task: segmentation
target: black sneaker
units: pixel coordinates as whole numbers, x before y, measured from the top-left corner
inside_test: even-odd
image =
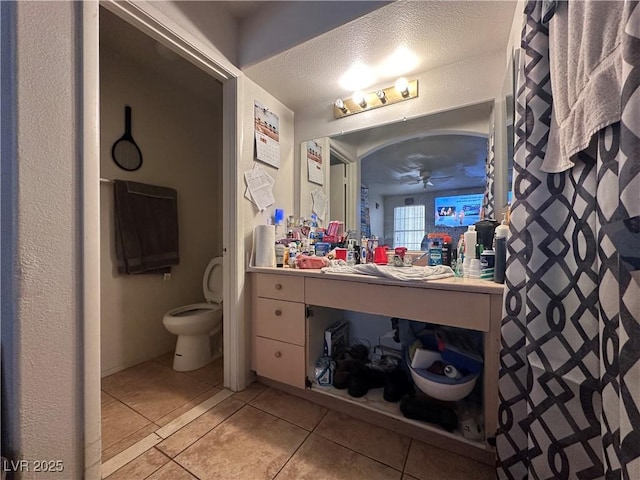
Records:
[[[389,402],[398,402],[407,394],[412,392],[413,388],[407,372],[399,368],[392,370],[387,376],[387,380],[384,386],[383,398]]]

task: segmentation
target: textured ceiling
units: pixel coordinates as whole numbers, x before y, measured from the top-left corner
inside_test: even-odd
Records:
[[[404,47],[417,54],[419,62],[406,76],[473,58],[505,50],[507,45],[516,3],[512,1],[397,1],[259,63],[244,69],[244,73],[296,112],[313,103],[325,102],[329,105],[337,98],[352,95],[338,85],[340,77],[357,61],[373,67],[378,66],[399,47]],[[392,84],[398,76],[381,74],[376,85]]]

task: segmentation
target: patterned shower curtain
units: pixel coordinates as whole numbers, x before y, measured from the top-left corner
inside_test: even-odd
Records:
[[[621,121],[596,132],[588,149],[580,153],[573,169],[550,175],[539,170],[545,154],[551,116],[552,96],[550,79],[548,29],[540,22],[543,2],[530,1],[526,6],[522,40],[525,62],[517,94],[514,199],[511,218],[502,330],[499,426],[497,441],[499,479],[640,479],[640,9],[635,2],[625,2],[624,58]]]
[[[494,193],[495,167],[495,156],[494,152],[495,134],[495,121],[491,122],[491,127],[488,139],[488,153],[485,165],[485,176],[486,180],[483,201],[483,219],[495,219],[495,215],[494,202],[495,204]]]

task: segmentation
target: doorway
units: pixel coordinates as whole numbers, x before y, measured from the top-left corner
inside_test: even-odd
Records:
[[[128,10],[126,5],[104,4],[86,16],[108,18],[112,29],[116,21],[139,40],[128,42],[128,49],[135,45],[134,56],[156,54],[171,66],[163,70],[160,64],[145,65],[146,72],[138,73],[134,83],[139,87],[134,100],[124,98],[123,78],[111,78],[110,98],[104,99],[104,75],[117,76],[124,71],[135,69],[136,59],[119,57],[117,45],[95,45],[94,52],[106,53],[109,68],[101,68],[99,113],[101,118],[100,161],[100,211],[102,235],[100,240],[99,263],[104,289],[100,303],[101,331],[87,329],[85,340],[95,348],[85,351],[86,381],[85,422],[87,426],[86,445],[93,445],[100,433],[92,427],[101,415],[93,389],[101,382],[94,375],[108,376],[134,365],[155,373],[146,376],[147,385],[152,378],[163,380],[157,373],[170,371],[174,384],[189,384],[188,392],[181,390],[182,404],[160,401],[166,405],[154,413],[147,409],[147,415],[157,417],[163,408],[175,413],[202,398],[215,386],[237,389],[239,383],[234,359],[207,366],[208,370],[189,375],[172,372],[167,358],[174,346],[176,337],[163,330],[162,316],[168,309],[163,303],[168,292],[173,307],[203,301],[202,276],[209,259],[224,254],[224,245],[235,242],[236,230],[235,218],[223,214],[223,205],[235,210],[235,188],[221,189],[225,179],[235,179],[235,111],[228,106],[235,104],[237,93],[235,74],[191,51],[190,45],[156,22],[148,38],[142,31],[147,32],[152,19],[141,12]],[[110,181],[117,178],[151,184],[175,187],[186,208],[179,214],[190,226],[181,238],[181,259],[170,278],[119,278],[115,274],[111,228],[113,216]],[[110,157],[111,145],[122,134],[124,105],[132,102],[132,132],[143,153],[144,167],[135,172],[120,171]],[[224,355],[228,358],[236,337],[230,324],[235,308],[231,302],[224,302]],[[185,97],[198,98],[197,105],[183,106],[180,118],[173,118]],[[86,62],[85,82],[95,75],[97,62]],[[225,278],[236,260],[232,255],[224,255]],[[86,465],[94,465],[101,455],[93,450],[87,452]],[[214,153],[199,164],[191,165],[204,149]],[[204,133],[207,111],[218,123]],[[210,142],[210,146],[193,144],[193,134]],[[84,252],[88,264],[96,265],[95,252]],[[225,299],[233,294],[233,282],[225,282]],[[160,141],[177,136],[183,140],[162,146]],[[106,27],[94,25],[93,35],[106,33]],[[147,317],[146,324],[133,326],[140,317]],[[114,397],[103,393],[102,400],[110,403]],[[105,333],[104,322],[116,319],[115,326],[112,322]],[[116,123],[120,133],[114,137],[111,131]],[[138,80],[145,75],[153,81],[145,83]],[[96,304],[87,304],[87,309],[94,313]],[[165,421],[159,417],[151,424],[159,425]],[[85,189],[91,194],[91,177]],[[185,111],[197,118],[185,119]],[[145,305],[139,305],[141,296],[147,300]],[[86,28],[85,35],[92,35],[92,28]],[[91,127],[90,119],[84,126]],[[155,354],[168,349],[164,354]]]

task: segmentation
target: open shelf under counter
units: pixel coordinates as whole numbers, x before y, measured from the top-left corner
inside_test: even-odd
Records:
[[[314,382],[312,388],[315,392],[341,399],[341,400],[375,412],[377,412],[389,417],[415,426],[436,434],[456,440],[478,449],[486,450],[485,441],[476,441],[465,438],[461,432],[457,430],[450,432],[435,424],[416,420],[405,417],[400,410],[400,402],[389,402],[383,399],[383,388],[370,389],[368,393],[362,397],[355,398],[349,395],[347,390],[337,389],[331,386],[321,386]]]
[[[448,432],[439,426],[406,418],[402,414],[399,409],[399,403],[392,403],[384,401],[382,394],[383,389],[371,389],[364,397],[356,398],[349,396],[346,390],[339,390],[332,387],[322,387],[315,384],[311,388],[301,389],[267,378],[258,376],[258,381],[265,385],[304,399],[319,405],[336,411],[414,439],[434,446],[489,465],[496,465],[495,449],[484,442],[468,440],[458,432]]]
[[[250,267],[252,298],[253,348],[252,369],[256,371],[261,381],[277,383],[276,387],[336,410],[434,445],[489,464],[495,464],[495,451],[491,444],[496,432],[498,420],[498,377],[503,285],[484,280],[449,278],[416,282],[406,282],[356,274],[329,274],[316,270],[303,270],[284,268]],[[382,390],[372,391],[362,399],[353,398],[345,391],[324,387],[301,388],[312,379],[315,361],[322,356],[324,332],[329,324],[340,317],[335,311],[349,311],[388,317],[394,317],[473,330],[482,333],[484,358],[483,397],[485,432],[490,441],[476,442],[464,438],[461,434],[448,432],[436,425],[405,418],[399,410],[399,405],[383,401]],[[305,351],[293,366],[285,357],[291,340],[278,329],[267,328],[270,320],[286,322],[285,332],[292,326],[304,322],[305,339],[294,346]],[[268,337],[276,346],[269,355],[256,358],[254,347]],[[285,313],[291,311],[287,302],[298,303],[305,305],[294,318],[289,319]]]

